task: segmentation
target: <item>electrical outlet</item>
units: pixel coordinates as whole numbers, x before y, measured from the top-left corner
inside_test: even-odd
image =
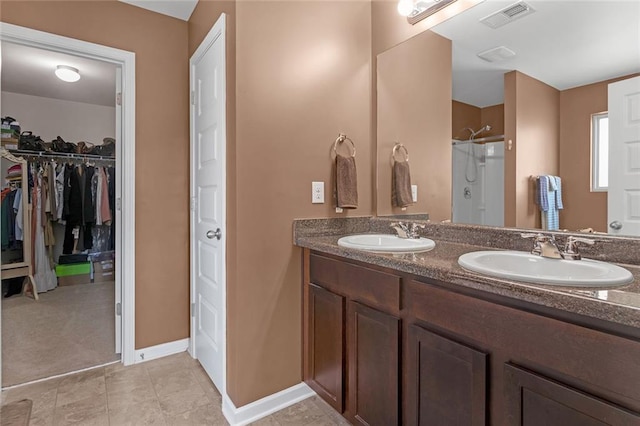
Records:
[[[418,201],[418,186],[416,185],[411,185],[411,191],[413,203]]]
[[[312,182],[312,203],[316,204],[320,204],[324,203],[324,182]]]

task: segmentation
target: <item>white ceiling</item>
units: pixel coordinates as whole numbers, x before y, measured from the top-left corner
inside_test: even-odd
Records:
[[[524,0],[537,11],[497,29],[492,29],[478,21],[483,18],[518,1],[488,0],[439,25],[431,30],[453,41],[453,99],[480,107],[503,103],[503,73],[518,70],[559,90],[563,90],[633,73],[640,72],[640,0]],[[477,57],[477,53],[502,45],[514,51],[517,56],[500,62],[489,63]]]
[[[481,107],[503,103],[503,73],[518,70],[560,90],[640,72],[640,0],[526,0],[537,12],[494,30],[478,22],[483,18],[517,1],[488,0],[437,26],[432,30],[453,41],[453,99]],[[2,71],[1,86],[4,91],[110,106],[114,106],[115,80],[115,66],[108,63],[2,42]],[[161,1],[127,0],[125,2],[187,20],[198,0],[171,0]],[[516,52],[516,56],[501,62],[489,63],[477,57],[477,53],[503,45]],[[78,83],[65,83],[56,78],[53,72],[58,64],[69,65],[79,69],[82,77]]]
[[[177,18],[183,20],[188,21],[199,0],[119,0],[119,1],[159,13]]]
[[[1,51],[2,69],[0,85],[2,91],[80,102],[98,105],[115,106],[115,74],[116,66],[112,64],[70,55],[6,42],[1,42]],[[56,77],[54,73],[57,65],[67,65],[78,69],[82,78],[78,82],[72,83],[63,82]]]
[[[2,91],[108,106],[115,106],[115,65],[89,59],[10,43],[1,42],[2,69],[0,85]],[[198,0],[163,0],[159,1],[145,0],[120,0],[120,1],[155,12],[175,17],[184,20],[188,20],[196,5]],[[60,80],[54,74],[57,65],[67,65],[79,69],[82,78],[76,83],[67,83]]]

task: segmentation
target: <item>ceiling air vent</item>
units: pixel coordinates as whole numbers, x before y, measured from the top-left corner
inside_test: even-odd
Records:
[[[494,29],[498,28],[520,18],[535,12],[535,10],[528,4],[523,1],[520,1],[488,16],[480,20],[480,22]]]
[[[515,56],[517,54],[510,49],[504,46],[501,46],[494,48],[478,53],[477,56],[484,60],[488,62],[497,62],[505,60]]]

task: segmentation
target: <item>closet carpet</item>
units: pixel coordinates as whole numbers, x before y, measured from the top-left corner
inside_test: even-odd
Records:
[[[120,356],[115,353],[114,281],[58,287],[48,292],[39,294],[40,298],[37,302],[30,298],[18,295],[2,300],[2,386],[6,387],[119,360]]]

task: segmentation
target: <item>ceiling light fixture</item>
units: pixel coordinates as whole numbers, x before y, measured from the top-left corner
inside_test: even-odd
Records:
[[[458,0],[399,0],[397,8],[399,15],[406,16],[409,23],[413,25],[420,21],[437,12],[443,8],[453,3]]]
[[[398,13],[402,16],[409,16],[413,11],[415,7],[414,1],[412,0],[399,0],[397,7]]]
[[[55,71],[56,76],[61,80],[67,82],[75,82],[80,80],[80,74],[78,69],[69,66],[63,65],[58,65]]]

